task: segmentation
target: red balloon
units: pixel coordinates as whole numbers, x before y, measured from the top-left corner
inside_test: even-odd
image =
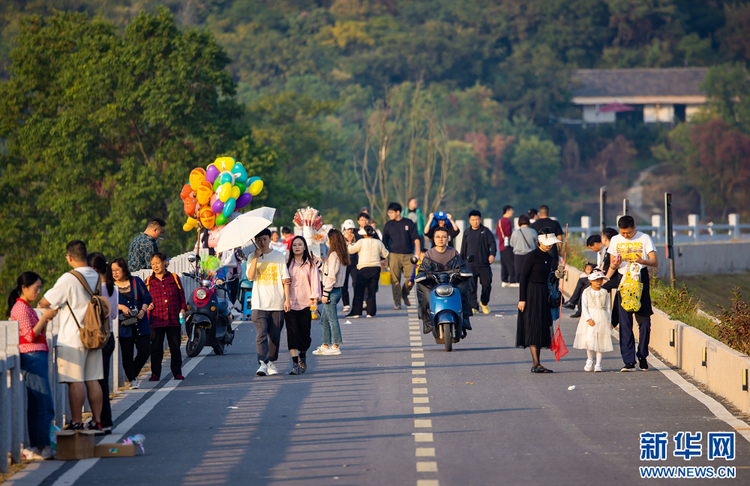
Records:
[[[184,203],[184,210],[187,216],[197,218],[197,210],[199,207],[198,203],[196,199],[192,197],[186,197]]]
[[[189,184],[185,184],[180,194],[181,200],[185,201],[187,197],[191,195],[192,191],[192,190]]]

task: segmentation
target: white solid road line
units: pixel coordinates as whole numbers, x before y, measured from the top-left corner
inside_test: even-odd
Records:
[[[152,395],[113,430],[113,434],[107,436],[99,443],[116,443],[141,420],[162,400],[183,381],[171,379],[166,385],[154,391]],[[97,463],[100,458],[92,458],[90,459],[80,460],[70,469],[61,475],[53,484],[53,486],[66,486],[74,484],[77,480]],[[186,378],[194,368],[201,362],[203,358],[209,354],[210,348],[204,348],[200,355],[190,359],[183,369],[183,374]]]
[[[748,424],[732,415],[727,409],[716,400],[700,391],[700,390],[658,359],[652,355],[648,358],[651,363],[656,363],[654,367],[667,377],[671,381],[678,386],[689,395],[697,400],[707,407],[717,418],[727,423],[730,427],[734,428],[736,432],[750,442],[750,428]]]

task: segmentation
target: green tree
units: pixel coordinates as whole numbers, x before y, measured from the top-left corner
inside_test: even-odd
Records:
[[[36,16],[24,20],[12,58],[11,79],[0,86],[0,137],[5,138],[7,151],[0,159],[0,218],[7,223],[0,237],[0,255],[5,259],[0,278],[6,284],[22,270],[34,269],[50,281],[67,268],[61,253],[67,240],[84,239],[90,249],[103,251],[109,258],[126,255],[130,239],[143,229],[148,216],[169,216],[166,240],[161,246],[173,255],[192,245],[194,235],[181,231],[185,217],[178,194],[192,167],[205,166],[220,155],[230,155],[245,163],[248,172],[264,177],[274,194],[271,182],[276,176],[276,156],[249,137],[249,128],[240,121],[244,109],[234,101],[235,85],[225,68],[230,61],[208,31],[180,31],[166,8],[154,15],[142,13],[132,20],[121,35],[110,22],[78,13],[59,13],[46,19]],[[256,204],[272,199],[264,192]]]

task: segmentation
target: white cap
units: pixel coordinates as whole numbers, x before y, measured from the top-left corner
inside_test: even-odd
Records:
[[[609,278],[607,278],[605,273],[601,270],[597,268],[593,270],[592,270],[590,274],[588,275],[588,279],[592,281],[594,280],[603,279],[606,281],[609,281]]]
[[[546,233],[548,234],[540,234],[538,235],[538,239],[539,243],[544,245],[547,246],[551,246],[561,242],[560,241],[555,235],[551,233]]]
[[[355,229],[356,227],[354,221],[350,219],[346,219],[348,220],[345,220],[342,226],[343,231],[344,230],[349,229]]]

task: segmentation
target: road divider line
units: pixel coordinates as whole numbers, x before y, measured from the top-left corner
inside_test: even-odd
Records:
[[[416,456],[419,457],[434,457],[435,455],[435,448],[417,448],[416,451]]]
[[[417,472],[437,472],[437,463],[435,462],[417,462],[416,465]]]
[[[423,367],[425,366],[425,362],[421,361],[421,362],[414,361],[416,362],[412,362],[412,367]]]
[[[429,403],[429,398],[427,397],[413,397],[413,403]]]
[[[430,407],[414,407],[414,414],[430,414]]]
[[[412,378],[412,384],[426,384],[426,378]]]

